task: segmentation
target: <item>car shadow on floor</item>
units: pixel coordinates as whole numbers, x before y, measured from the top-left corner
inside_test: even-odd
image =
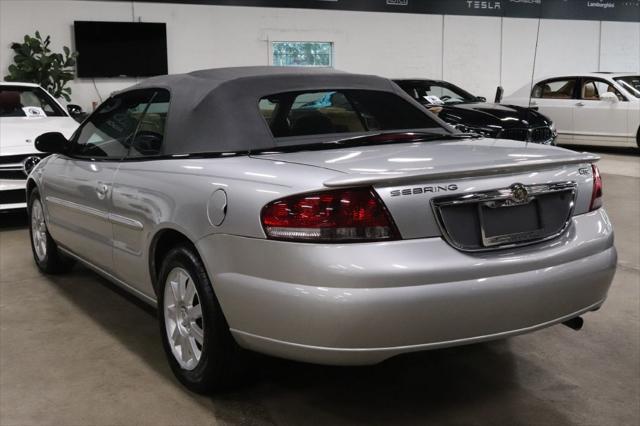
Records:
[[[538,416],[554,424],[567,424],[566,418],[553,405],[528,394],[519,384],[518,366],[528,363],[512,352],[508,340],[403,355],[374,366],[360,367],[332,367],[293,362],[256,354],[249,357],[251,367],[247,377],[234,388],[208,397],[192,394],[194,400],[206,407],[222,422],[255,424],[418,423],[433,421],[439,424],[517,424],[522,410],[535,410]],[[82,266],[76,266],[71,275],[51,277],[51,281],[63,295],[108,333],[157,372],[163,381],[186,392],[174,378],[167,364],[160,340],[155,309]],[[537,366],[528,365],[526,370],[536,370]]]

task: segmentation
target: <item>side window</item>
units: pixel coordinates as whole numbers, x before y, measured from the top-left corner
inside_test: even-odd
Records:
[[[135,136],[133,137],[128,157],[135,158],[161,155],[165,132],[166,122],[169,109],[170,93],[166,90],[157,90],[150,101],[146,109],[141,116]]]
[[[581,99],[588,100],[600,100],[600,94],[607,92],[614,93],[621,102],[625,100],[621,93],[613,86],[605,81],[594,79],[584,79],[581,89]]]
[[[532,94],[533,99],[534,98],[563,99],[573,99],[574,90],[576,85],[576,79],[559,79],[557,80],[548,80],[537,84],[534,88]]]
[[[142,116],[155,92],[154,90],[140,90],[114,96],[105,101],[91,116],[77,134],[73,154],[77,156],[108,159],[121,159],[125,157]]]

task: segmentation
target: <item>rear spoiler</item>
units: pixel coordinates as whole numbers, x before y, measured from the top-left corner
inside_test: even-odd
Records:
[[[327,187],[342,187],[379,184],[395,184],[418,179],[435,180],[444,180],[454,178],[461,178],[527,172],[575,164],[591,164],[600,160],[599,156],[587,153],[575,153],[576,155],[557,158],[523,160],[516,163],[512,162],[501,164],[478,165],[477,167],[461,167],[453,166],[446,168],[434,169],[433,171],[410,173],[412,172],[385,172],[377,174],[363,174],[340,176],[328,179],[323,184]]]

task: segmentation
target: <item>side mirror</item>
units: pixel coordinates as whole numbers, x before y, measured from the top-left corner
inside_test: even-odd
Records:
[[[71,117],[80,122],[84,120],[85,117],[86,119],[87,114],[83,111],[82,107],[76,104],[68,104],[67,106],[67,110]]]
[[[611,92],[604,92],[606,93],[602,93],[599,97],[601,101],[609,102],[613,103],[617,103],[619,100],[616,94]]]
[[[35,147],[40,151],[46,153],[59,153],[63,154],[66,153],[69,147],[69,142],[64,135],[58,132],[49,132],[41,135],[36,138],[35,143]]]
[[[476,101],[481,102],[486,102],[486,98],[481,96],[477,96],[475,97]]]

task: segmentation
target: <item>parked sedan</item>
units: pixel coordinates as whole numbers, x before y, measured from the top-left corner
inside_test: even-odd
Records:
[[[60,132],[69,137],[79,125],[62,107],[54,98],[38,85],[25,83],[6,83],[0,82],[0,212],[25,208],[26,204],[24,188],[26,183],[26,178],[31,170],[44,155],[36,150],[34,143],[35,138],[42,133],[53,131]]]
[[[485,98],[473,95],[457,86],[445,81],[418,79],[394,80],[398,85],[417,101],[439,116],[443,120],[464,132],[473,132],[487,137],[507,139],[546,144],[554,144],[556,135],[555,129],[552,121],[543,115],[530,109],[512,105],[487,103]]]
[[[558,143],[592,145],[640,147],[640,75],[634,74],[598,72],[578,75],[549,77],[535,80],[532,91],[530,83],[504,99],[504,102],[531,107],[538,110],[553,119],[557,127],[558,135]]]
[[[577,329],[579,315],[599,308],[605,300],[617,264],[612,226],[602,206],[602,184],[594,156],[537,144],[471,137],[454,131],[385,78],[323,70],[253,67],[199,71],[182,75],[155,77],[108,98],[82,125],[70,141],[57,132],[39,136],[36,147],[52,154],[35,167],[27,184],[33,253],[36,264],[45,274],[68,270],[72,259],[80,261],[157,308],[163,345],[173,372],[189,389],[204,392],[232,381],[241,348],[301,361],[341,365],[373,364],[402,353],[504,338],[567,321]]]

